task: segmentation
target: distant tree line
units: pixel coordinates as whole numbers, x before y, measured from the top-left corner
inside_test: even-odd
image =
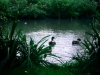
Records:
[[[100,4],[100,0],[45,0],[47,1],[41,0],[0,0],[0,21],[5,21],[15,18],[16,16],[21,19],[29,19],[44,18],[48,17],[49,18],[72,18],[70,17],[75,18],[85,18],[89,17],[90,19],[90,17],[99,16]]]

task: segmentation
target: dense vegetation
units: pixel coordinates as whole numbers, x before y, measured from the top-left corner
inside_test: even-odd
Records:
[[[14,21],[12,25],[12,29],[10,31],[7,27],[3,26],[4,27],[0,26],[0,75],[99,75],[100,73],[100,64],[99,66],[100,60],[100,28],[100,23],[98,22],[92,24],[91,26],[91,30],[90,32],[90,28],[88,32],[85,33],[88,35],[82,43],[81,47],[83,48],[84,52],[82,53],[77,53],[77,55],[72,57],[72,61],[67,61],[69,62],[63,63],[64,62],[60,60],[60,58],[53,54],[49,52],[50,46],[45,46],[44,43],[49,39],[47,38],[51,35],[46,36],[43,38],[37,43],[35,43],[33,39],[30,37],[29,43],[27,42],[25,33],[24,35],[21,30],[16,31],[16,27],[18,22],[17,21]],[[100,2],[99,0],[0,0],[0,22],[2,22],[6,23],[8,20],[15,19],[16,17],[20,19],[25,19],[44,18],[69,18],[74,17],[72,18],[91,17],[99,17],[99,9],[98,4],[99,6]],[[51,63],[46,61],[45,59],[47,56],[51,56],[58,59],[61,63],[61,65]],[[75,62],[71,62],[74,60],[75,60]]]
[[[77,55],[72,57],[72,61],[67,61],[69,62],[63,63],[60,59],[60,58],[53,54],[49,52],[49,50],[50,46],[45,46],[44,43],[49,39],[47,38],[51,35],[46,36],[39,41],[38,43],[34,43],[34,41],[31,37],[29,43],[27,43],[26,36],[19,29],[15,34],[16,27],[18,22],[14,20],[11,31],[7,28],[1,26],[0,29],[0,75],[35,75],[70,75],[99,75],[100,73],[100,64],[99,66],[100,60],[100,37],[99,32],[100,34],[100,29],[97,29],[100,27],[98,23],[91,25],[92,29],[85,33],[88,34],[88,35],[84,41],[81,46],[83,47],[84,52],[80,53],[77,53]],[[61,65],[51,63],[44,60],[47,56],[52,56],[56,58],[58,58],[61,63]],[[75,60],[75,62],[71,62],[74,60]],[[18,55],[19,54],[21,55]]]
[[[98,15],[99,15],[99,6],[98,6],[100,3],[98,0],[96,3],[96,0],[0,0],[0,20],[4,20],[3,21],[7,20],[12,19],[16,16],[18,16],[18,18],[26,19],[39,18],[47,18],[45,17],[50,18],[69,18],[73,17],[75,18],[79,17],[77,18],[82,17],[94,17]]]

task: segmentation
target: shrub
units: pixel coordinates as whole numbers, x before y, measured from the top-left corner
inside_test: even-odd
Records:
[[[49,17],[60,18],[66,18],[68,15],[68,10],[67,12],[68,4],[67,0],[62,0],[64,1],[60,0],[56,0],[55,2],[55,0],[51,0],[51,1],[47,6],[47,12]]]
[[[61,18],[76,17],[85,17],[83,16],[88,17],[90,17],[94,15],[96,10],[97,4],[96,2],[92,1],[92,2],[89,0],[74,0],[76,1],[72,0],[62,0],[64,1],[60,0],[58,0],[54,1],[56,0],[51,0],[49,4],[48,2],[47,9],[47,13],[50,15],[48,16]]]
[[[96,11],[97,3],[93,1],[87,0],[83,0],[85,1],[79,4],[81,5],[77,7],[80,8],[78,10],[80,14],[80,16],[82,16],[83,18],[83,16],[87,17],[91,17],[94,16],[94,15]]]
[[[27,0],[20,0],[22,1],[18,0],[17,1],[15,0],[10,0],[9,3],[8,16],[8,17],[13,18],[17,17],[15,16],[20,17],[18,16],[23,15],[21,13],[24,8],[25,10],[25,8],[27,5]]]
[[[9,1],[7,0],[0,0],[0,23],[1,21],[0,25],[2,22],[7,22],[8,18],[7,17],[8,10],[7,12],[8,8],[8,5]]]
[[[24,15],[21,17],[30,18],[43,18],[46,14],[46,12],[40,9],[39,9],[37,4],[33,5],[32,4],[28,6],[22,11],[21,15],[22,14]]]

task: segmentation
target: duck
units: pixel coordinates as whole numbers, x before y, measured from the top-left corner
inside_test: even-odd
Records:
[[[79,37],[77,40],[73,40],[72,43],[72,45],[79,44],[80,44],[81,39]]]
[[[49,42],[49,46],[54,47],[56,44],[55,40],[54,42],[55,37],[51,37],[51,41]]]

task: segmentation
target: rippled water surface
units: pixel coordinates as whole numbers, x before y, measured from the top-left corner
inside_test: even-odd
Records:
[[[52,50],[52,53],[56,55],[61,57],[61,59],[65,62],[71,59],[72,56],[76,54],[76,52],[80,51],[81,49],[79,45],[74,46],[72,45],[72,41],[78,39],[76,38],[81,38],[83,41],[84,37],[84,34],[87,29],[88,26],[89,28],[89,24],[93,21],[91,20],[86,19],[84,20],[85,19],[77,20],[71,20],[65,19],[61,20],[53,19],[48,19],[44,20],[26,20],[20,21],[18,28],[22,28],[24,33],[27,35],[27,39],[29,42],[29,38],[32,37],[34,39],[36,43],[42,38],[48,35],[52,35],[49,38],[49,40],[44,44],[47,45],[48,45],[48,43],[51,39],[52,36],[56,37],[55,38],[56,45],[55,46]],[[58,63],[58,61],[53,58],[49,57],[48,57],[45,59],[51,62]]]

